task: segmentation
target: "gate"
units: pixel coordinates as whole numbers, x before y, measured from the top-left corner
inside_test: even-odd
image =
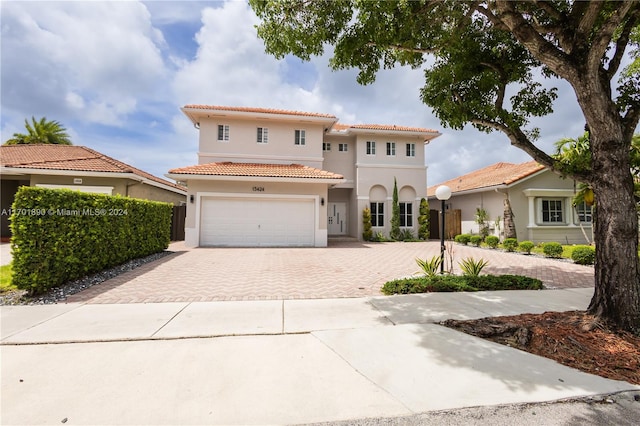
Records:
[[[186,205],[179,206],[173,206],[173,211],[171,223],[171,241],[183,241],[185,238],[185,231],[186,209]]]

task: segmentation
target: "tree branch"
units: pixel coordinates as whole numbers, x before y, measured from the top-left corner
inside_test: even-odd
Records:
[[[640,5],[639,3],[632,1],[624,2],[613,12],[607,21],[602,26],[593,39],[588,55],[588,64],[589,68],[596,70],[600,67],[602,59],[611,41],[613,34],[624,18],[631,10],[635,9],[637,10]],[[579,25],[582,26],[582,21]]]
[[[616,42],[614,55],[609,62],[607,70],[609,80],[611,80],[619,69],[627,45],[629,40],[630,34],[633,29],[638,23],[640,12],[640,8],[638,8],[631,12],[629,18],[625,24],[620,36]]]
[[[591,178],[590,173],[573,173],[569,175],[556,167],[557,161],[551,156],[534,145],[528,138],[521,129],[517,128],[514,129],[503,124],[489,120],[477,119],[471,119],[470,122],[483,126],[492,128],[500,131],[507,135],[512,145],[526,152],[536,161],[549,169],[553,172],[561,176],[568,176],[584,183],[591,183]]]
[[[605,2],[599,1],[592,1],[590,2],[575,2],[578,3],[582,3],[582,7],[574,9],[577,13],[581,13],[581,17],[574,15],[573,17],[578,19],[576,20],[577,24],[577,36],[582,39],[582,41],[588,40],[588,36],[593,28],[603,6]]]
[[[563,19],[563,15],[557,11],[557,9],[551,5],[548,1],[545,1],[535,0],[534,3],[538,8],[543,10],[553,19],[557,21],[562,21]]]
[[[569,81],[573,81],[578,74],[578,70],[574,66],[568,58],[568,55],[546,39],[532,27],[528,21],[518,12],[515,9],[515,3],[504,0],[498,0],[494,3],[498,12],[497,18],[503,23],[519,42],[523,44],[535,58],[549,67],[557,75]]]

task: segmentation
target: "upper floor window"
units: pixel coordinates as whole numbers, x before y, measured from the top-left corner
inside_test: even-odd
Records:
[[[371,202],[370,205],[371,217],[372,227],[384,227],[384,202]]]
[[[400,227],[413,227],[413,214],[412,209],[414,204],[410,202],[400,202],[399,205],[400,215],[399,220],[400,218]]]
[[[395,142],[387,142],[386,145],[386,154],[389,156],[395,156],[396,152],[396,147]]]
[[[541,199],[542,213],[542,223],[564,223],[563,214],[563,199]]]
[[[592,221],[592,207],[587,205],[585,202],[581,202],[583,203],[578,204],[575,206],[577,215],[577,219],[579,223],[591,223]]]
[[[257,130],[257,143],[261,143],[264,144],[268,143],[268,128],[258,127]]]
[[[348,150],[348,144],[344,143],[340,143],[339,146],[339,151],[342,152],[347,152]]]
[[[415,157],[415,143],[407,143],[406,146],[406,156],[409,157]]]
[[[295,130],[295,145],[305,145],[306,143],[306,131],[304,130]]]
[[[323,142],[323,151],[330,151],[331,149],[331,143]]]
[[[218,136],[217,140],[220,141],[229,141],[229,125],[218,125]]]
[[[366,154],[369,155],[375,155],[376,153],[376,145],[375,141],[367,141],[366,144]]]

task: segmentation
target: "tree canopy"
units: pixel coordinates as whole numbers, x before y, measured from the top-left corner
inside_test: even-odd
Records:
[[[12,138],[6,141],[4,145],[35,144],[49,144],[72,145],[71,139],[64,126],[57,121],[52,120],[48,120],[44,116],[38,121],[32,116],[31,123],[25,118],[26,134],[20,133],[14,133]]]
[[[640,269],[638,265],[638,225],[629,153],[633,135],[640,117],[640,2],[548,0],[519,1],[499,0],[469,1],[446,0],[390,1],[340,0],[248,0],[261,20],[257,30],[268,52],[280,58],[292,54],[304,59],[321,54],[329,44],[334,48],[330,64],[334,69],[359,68],[358,83],[371,84],[380,69],[403,65],[425,69],[425,84],[420,92],[422,101],[432,109],[443,125],[457,129],[469,124],[484,132],[499,131],[505,134],[513,145],[522,149],[540,163],[561,174],[555,157],[536,146],[540,131],[531,125],[532,118],[551,114],[558,94],[547,78],[552,76],[567,81],[571,86],[589,131],[590,168],[570,170],[569,176],[591,186],[597,199],[595,241],[596,245],[595,292],[588,311],[640,335]],[[624,58],[631,56],[631,64],[623,69]]]
[[[558,76],[575,85],[585,85],[579,81],[582,75],[596,73],[612,112],[623,118],[625,138],[629,141],[637,125],[640,112],[638,43],[640,16],[640,2],[597,1],[593,2],[543,1],[369,1],[347,0],[324,1],[284,0],[249,0],[261,20],[257,34],[264,40],[267,52],[281,58],[290,53],[304,59],[323,53],[328,43],[335,46],[331,65],[334,69],[359,68],[358,83],[373,83],[378,70],[398,65],[425,66],[425,84],[421,91],[421,99],[432,109],[444,125],[458,130],[468,123],[485,132],[496,130],[504,132],[515,146],[522,148],[543,164],[553,168],[553,159],[534,145],[540,130],[529,126],[531,118],[551,114],[557,94],[556,88],[544,86],[541,77]],[[620,68],[627,46],[635,60],[612,88],[610,83]],[[580,87],[581,97],[592,98],[585,87]]]

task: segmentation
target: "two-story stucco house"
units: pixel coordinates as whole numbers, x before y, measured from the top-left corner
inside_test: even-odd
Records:
[[[334,115],[272,109],[199,105],[187,105],[181,109],[199,131],[198,165],[169,170],[168,177],[186,183],[188,190],[187,214],[185,232],[187,246],[298,246],[325,247],[329,236],[349,236],[362,238],[362,212],[366,206],[371,208],[373,229],[389,235],[392,197],[395,177],[398,187],[402,226],[416,233],[419,200],[426,192],[426,170],[423,145],[441,134],[433,129],[376,125],[342,125]]]

